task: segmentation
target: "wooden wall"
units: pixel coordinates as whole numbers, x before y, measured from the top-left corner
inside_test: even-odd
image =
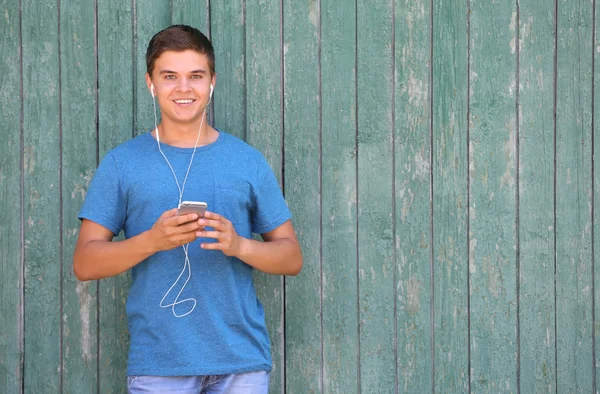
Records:
[[[600,198],[600,167],[593,154],[600,151],[600,132],[596,123],[600,47],[596,40],[597,1],[537,0],[492,1],[358,0],[242,0],[218,1],[0,0],[0,273],[0,393],[124,393],[127,334],[124,308],[129,280],[127,274],[98,282],[78,283],[72,272],[72,255],[79,224],[76,216],[95,168],[108,149],[153,126],[152,104],[144,82],[144,53],[151,34],[173,23],[189,23],[209,34],[216,49],[218,80],[211,113],[214,125],[247,140],[265,154],[281,182],[303,248],[305,264],[300,277],[255,276],[267,313],[273,353],[272,393],[391,393],[402,392],[549,393],[597,392],[598,383],[600,306],[600,272],[594,265],[600,246],[597,202]]]

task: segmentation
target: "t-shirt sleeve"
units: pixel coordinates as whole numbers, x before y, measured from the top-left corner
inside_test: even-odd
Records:
[[[273,172],[267,162],[263,160],[254,194],[254,201],[252,213],[252,233],[263,234],[275,229],[284,223],[292,217],[291,213],[283,196],[281,189]]]
[[[99,224],[113,232],[117,236],[124,226],[126,214],[126,203],[120,181],[119,171],[114,157],[109,153],[101,162],[90,184],[82,207],[78,216],[80,220],[87,219]]]

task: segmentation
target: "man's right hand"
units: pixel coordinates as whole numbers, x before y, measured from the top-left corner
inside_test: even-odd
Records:
[[[161,251],[170,250],[183,245],[193,242],[196,238],[196,232],[203,227],[198,222],[199,216],[195,213],[187,214],[182,216],[177,215],[178,209],[174,208],[163,213],[148,232],[148,235],[151,243],[150,247],[156,251]]]

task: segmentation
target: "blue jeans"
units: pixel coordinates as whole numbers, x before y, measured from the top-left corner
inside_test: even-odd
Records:
[[[268,394],[270,373],[264,371],[257,371],[248,373],[225,375],[193,376],[169,376],[165,377],[161,376],[128,376],[128,393],[132,394],[151,393],[206,394]]]

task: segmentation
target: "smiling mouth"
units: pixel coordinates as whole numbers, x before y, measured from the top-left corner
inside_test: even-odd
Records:
[[[181,99],[179,100],[174,100],[175,103],[180,104],[190,104],[196,100],[190,99]]]

